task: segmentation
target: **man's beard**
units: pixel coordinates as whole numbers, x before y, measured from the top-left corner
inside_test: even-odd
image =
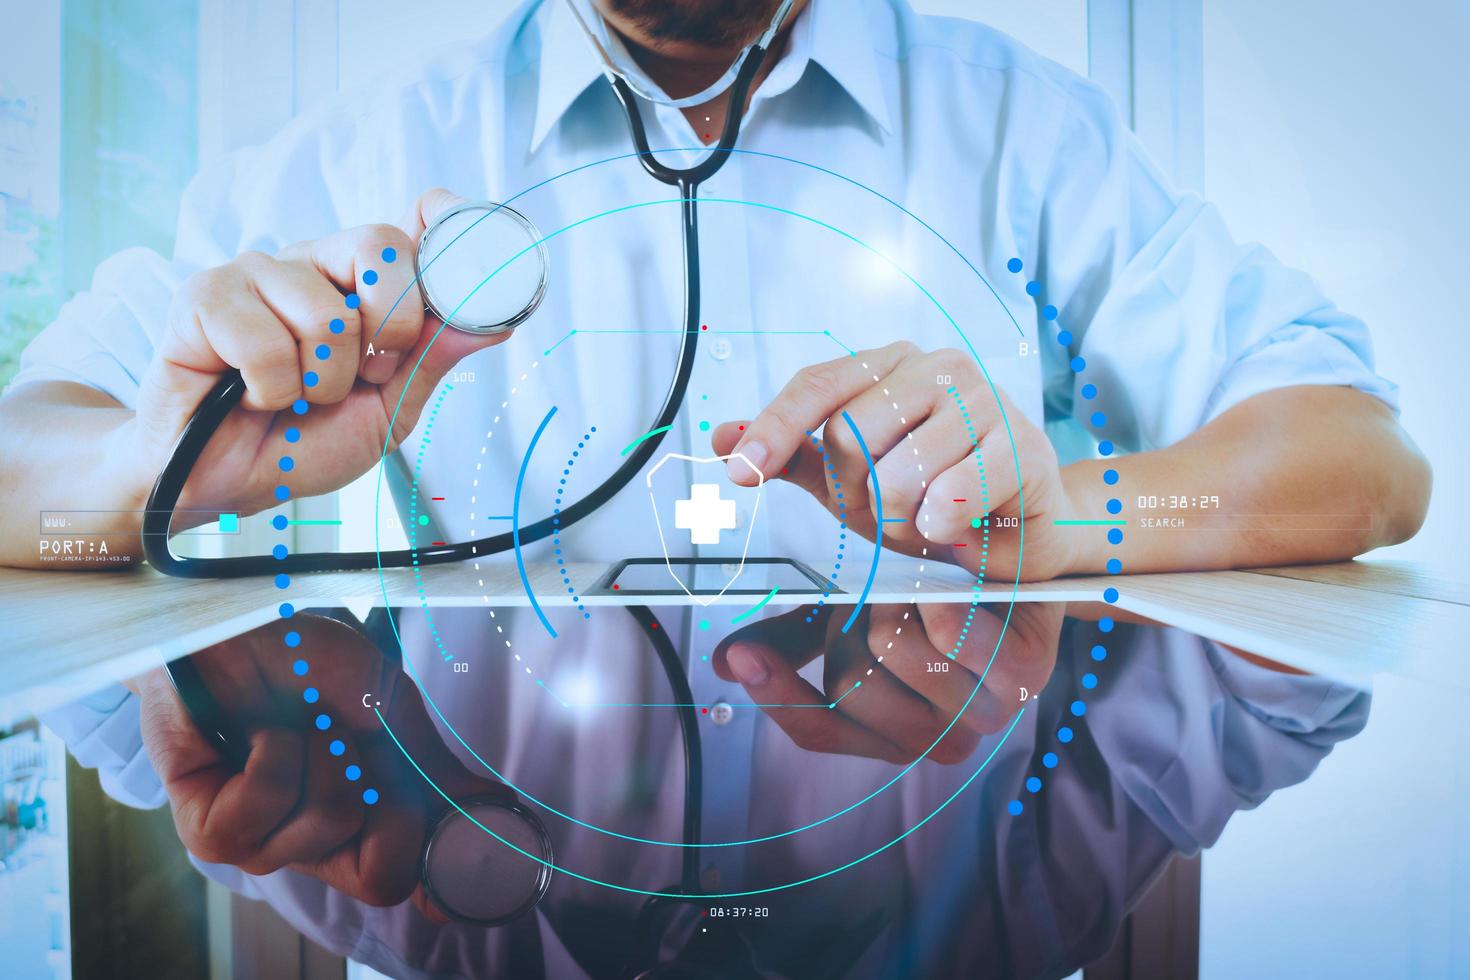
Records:
[[[604,0],[610,9],[635,24],[648,37],[662,41],[691,43],[714,48],[739,46],[753,41],[769,23],[780,0]]]

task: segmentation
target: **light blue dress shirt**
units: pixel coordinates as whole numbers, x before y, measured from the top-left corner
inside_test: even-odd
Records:
[[[736,156],[702,191],[703,302],[713,332],[703,342],[689,401],[664,448],[709,455],[708,423],[753,416],[800,366],[898,340],[972,350],[1021,410],[1053,435],[1065,462],[1091,452],[1092,432],[1072,420],[1083,402],[1110,417],[1108,436],[1123,451],[1165,447],[1251,395],[1290,384],[1351,385],[1394,405],[1394,387],[1375,375],[1367,328],[1324,298],[1309,277],[1231,239],[1214,208],[1166,183],[1099,88],[975,22],[918,16],[899,0],[814,0],[793,25],[789,47],[753,97]],[[356,224],[394,220],[426,188],[442,185],[466,197],[514,201],[545,233],[568,228],[551,243],[552,277],[545,305],[511,340],[460,365],[475,377],[445,397],[431,448],[410,437],[392,477],[452,503],[427,506],[433,536],[449,541],[485,533],[484,516],[508,513],[513,473],[548,406],[559,407],[553,457],[598,426],[577,467],[584,489],[616,465],[619,449],[642,432],[667,384],[682,304],[677,204],[637,166],[613,97],[562,3],[529,3],[487,39],[448,47],[426,62],[309,112],[263,146],[238,152],[200,175],[184,198],[173,260],[137,249],[108,259],[93,282],[25,352],[15,385],[46,379],[80,381],[132,406],[174,290],[185,277],[253,248],[267,252]],[[671,717],[585,714],[571,719],[526,674],[565,686],[588,674],[620,701],[662,700],[652,659],[605,655],[642,646],[629,624],[605,618],[579,640],[550,647],[534,619],[505,609],[492,628],[482,613],[405,611],[401,631],[422,685],[465,740],[528,789],[593,823],[675,840],[682,791]],[[865,760],[804,755],[754,709],[705,734],[707,840],[741,840],[821,818],[890,779],[893,768]],[[252,880],[229,868],[208,873],[270,900],[326,945],[396,970],[470,972],[505,955],[497,935],[444,938],[404,910],[367,910],[289,872]],[[863,810],[863,827],[707,851],[709,880],[755,889],[829,868],[899,833],[958,783],[959,770],[923,765]],[[801,894],[860,923],[873,913],[963,926],[964,910],[945,906],[923,882],[974,874],[980,857],[935,846],[939,829]],[[102,767],[109,791],[140,806],[160,803],[159,783],[140,753],[134,700],[113,689],[49,717],[84,764]],[[736,515],[750,552],[831,564],[832,519],[791,486],[769,486],[757,520],[748,501]],[[653,890],[674,881],[673,849],[640,849],[557,824],[558,851],[580,870]],[[659,551],[647,534],[649,503],[637,486],[565,535],[571,557],[606,560]],[[704,662],[722,634],[686,611],[668,614],[699,703],[749,701]],[[651,142],[674,159],[696,157],[703,133],[677,110],[645,105]],[[965,795],[935,827],[991,826],[998,794]],[[473,690],[441,667],[437,643],[476,663]],[[566,895],[627,913],[627,898],[565,882]],[[541,944],[557,970],[571,971],[569,954],[543,915]],[[548,509],[559,473],[531,473],[525,495]],[[1074,341],[1062,351],[1037,311],[1053,304]],[[1086,400],[1069,362],[1081,355],[1099,394]],[[873,935],[863,962],[875,969],[897,948]],[[652,766],[650,780],[609,787],[608,775]],[[550,560],[550,542],[541,542],[527,559]]]

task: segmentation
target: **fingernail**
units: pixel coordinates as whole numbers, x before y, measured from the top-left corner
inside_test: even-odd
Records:
[[[742,684],[749,686],[760,686],[769,679],[769,672],[760,657],[749,647],[737,644],[727,651],[727,662],[731,670]]]
[[[363,378],[373,384],[382,384],[391,378],[397,367],[402,355],[398,352],[385,352],[370,355],[362,373]]]
[[[751,441],[739,447],[727,462],[727,473],[731,479],[737,482],[753,479],[760,480],[764,478],[763,472],[760,468],[764,465],[769,455],[767,448],[759,441]]]

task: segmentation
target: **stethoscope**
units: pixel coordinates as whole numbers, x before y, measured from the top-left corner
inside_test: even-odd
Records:
[[[652,458],[681,408],[692,373],[700,331],[700,278],[697,199],[699,186],[719,171],[734,151],[751,85],[795,0],[782,0],[767,28],[710,88],[682,100],[669,100],[616,64],[607,47],[618,42],[592,28],[574,0],[566,2],[593,49],[625,115],[640,164],[655,179],[680,191],[685,291],[684,318],[676,369],[662,404],[644,439],[605,480],[577,502],[561,508],[554,526],[550,516],[518,529],[520,545],[540,540],[579,521],[610,501]],[[466,203],[439,216],[422,234],[415,259],[416,280],[426,309],[451,328],[480,336],[509,331],[533,315],[545,294],[549,263],[542,238],[530,219],[502,203]],[[517,802],[492,796],[457,801],[432,823],[421,854],[421,879],[438,908],[455,920],[486,926],[504,925],[536,907],[550,885],[552,862],[551,839],[535,814]],[[147,501],[142,522],[142,542],[147,561],[164,574],[197,578],[405,567],[453,562],[512,550],[516,532],[428,548],[356,553],[293,553],[280,560],[273,556],[190,558],[174,555],[168,542],[173,515],[186,482],[209,441],[246,392],[241,374],[233,369],[223,375],[185,425]],[[667,895],[653,895],[639,913],[640,926],[658,917],[670,901],[698,897],[702,765],[698,722],[683,665],[666,633],[646,607],[628,607],[654,647],[679,704],[686,768],[681,883]],[[707,102],[727,89],[731,96],[717,146],[690,168],[674,168],[661,163],[650,148],[637,98],[681,108]],[[228,760],[243,768],[246,743],[230,733],[228,721],[191,661],[183,659],[166,666],[181,699],[202,732]],[[649,955],[657,956],[657,942],[639,941]],[[515,848],[506,847],[485,832],[486,827]],[[480,283],[467,296],[467,281]]]

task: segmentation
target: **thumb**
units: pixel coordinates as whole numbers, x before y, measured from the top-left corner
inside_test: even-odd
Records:
[[[419,238],[430,224],[442,214],[454,207],[467,202],[467,199],[441,187],[426,190],[405,213],[397,224],[407,234],[414,239],[416,247]]]
[[[711,658],[715,672],[724,680],[759,686],[763,679],[762,673],[769,673],[768,659],[784,661],[793,669],[799,669],[819,656],[824,648],[827,621],[832,607],[824,606],[814,611],[803,608],[752,623],[733,632],[718,644]]]

